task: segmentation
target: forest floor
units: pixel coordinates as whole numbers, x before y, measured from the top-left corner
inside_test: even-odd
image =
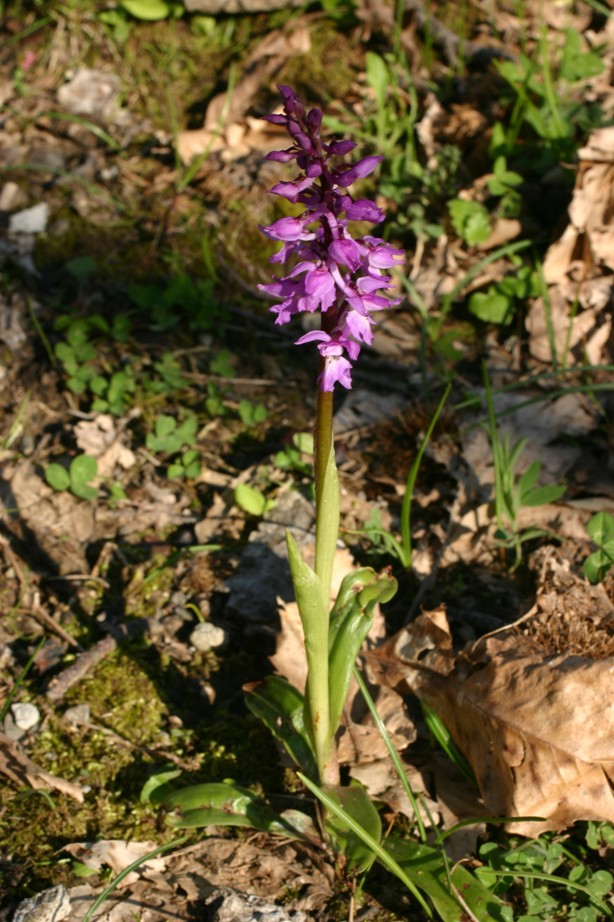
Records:
[[[400,590],[378,613],[360,662],[428,826],[428,840],[469,818],[445,843],[449,859],[474,870],[507,907],[500,919],[597,921],[610,913],[614,848],[614,383],[614,14],[607,2],[406,4],[335,0],[274,11],[262,0],[248,13],[185,10],[182,3],[144,0],[110,3],[12,0],[0,16],[0,919],[9,920],[20,901],[45,891],[49,907],[23,910],[19,920],[83,919],[113,877],[159,845],[170,848],[122,879],[93,917],[108,920],[252,919],[256,896],[278,906],[277,919],[423,919],[422,911],[400,884],[375,865],[360,889],[325,849],[250,830],[189,830],[182,841],[148,794],[172,770],[179,785],[232,779],[281,808],[312,804],[263,725],[244,704],[244,686],[275,672],[300,686],[305,674],[283,536],[290,525],[308,556],[313,538],[311,459],[317,365],[311,348],[292,346],[300,331],[275,326],[258,285],[270,279],[272,245],[257,228],[287,212],[266,190],[290,172],[264,155],[286,144],[279,129],[259,119],[281,104],[275,84],[286,84],[324,111],[326,131],[358,141],[358,153],[383,155],[381,168],[359,188],[387,213],[379,233],[408,253],[398,281],[400,303],[381,318],[374,343],[355,368],[353,390],[336,395],[336,452],[342,491],[338,578],[358,564],[392,568]],[[360,780],[380,805],[385,827],[415,836],[418,822],[369,713],[353,697],[338,744],[344,777]],[[408,521],[403,505],[407,479],[447,383],[452,389],[420,463]],[[427,727],[435,710],[469,763],[442,750]],[[399,540],[411,533],[410,559]]]

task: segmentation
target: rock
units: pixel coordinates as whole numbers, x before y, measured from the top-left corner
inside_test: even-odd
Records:
[[[18,907],[11,922],[59,922],[69,917],[71,910],[70,900],[64,886],[60,885],[41,892],[21,902]]]
[[[90,719],[90,706],[87,704],[81,704],[70,707],[64,712],[63,717],[66,722],[74,726],[85,725],[89,723]]]
[[[117,107],[117,99],[120,88],[120,81],[116,75],[88,68],[82,68],[77,71],[69,82],[60,87],[57,94],[59,103],[70,112],[74,114],[100,118],[113,116]]]
[[[216,888],[204,902],[205,912],[203,919],[207,922],[307,922],[307,915],[301,911],[286,910],[282,907],[269,903],[255,895],[243,894],[229,888]]]
[[[44,233],[46,229],[49,216],[49,206],[45,201],[31,207],[12,214],[9,219],[8,234],[9,237],[14,237],[21,234],[37,234]]]
[[[11,710],[16,727],[25,732],[35,727],[40,721],[41,717],[39,709],[34,705],[30,703],[15,703],[11,705]]]

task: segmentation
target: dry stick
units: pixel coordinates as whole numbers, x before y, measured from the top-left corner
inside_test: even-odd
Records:
[[[80,654],[74,662],[64,670],[60,674],[47,691],[46,696],[49,702],[56,703],[62,700],[71,687],[81,681],[87,673],[117,648],[118,644],[116,639],[110,635],[97,642],[91,649]]]

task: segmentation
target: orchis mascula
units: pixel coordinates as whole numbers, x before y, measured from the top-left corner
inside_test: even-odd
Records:
[[[335,160],[351,151],[357,145],[348,139],[323,143],[320,134],[323,112],[315,107],[306,112],[304,102],[287,86],[278,86],[284,100],[284,114],[264,116],[267,121],[286,127],[294,143],[289,149],[270,152],[266,159],[282,162],[296,161],[302,172],[294,181],[277,183],[268,191],[306,207],[300,216],[282,218],[260,229],[269,237],[282,242],[282,248],[270,258],[272,263],[295,263],[287,275],[259,288],[282,301],[272,308],[278,324],[287,323],[297,312],[321,310],[321,329],[309,332],[299,338],[296,345],[316,341],[323,361],[319,384],[321,391],[332,391],[336,382],[351,389],[351,364],[358,357],[362,343],[371,344],[373,337],[374,313],[396,303],[383,293],[393,284],[384,271],[402,262],[404,252],[371,235],[353,239],[348,229],[349,221],[381,222],[385,215],[374,202],[366,199],[354,200],[347,190],[356,180],[368,176],[383,159],[378,156],[365,157],[352,166],[334,164]]]

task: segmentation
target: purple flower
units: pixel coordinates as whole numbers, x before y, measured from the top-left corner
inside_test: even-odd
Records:
[[[353,238],[348,227],[350,221],[382,222],[384,214],[375,203],[367,199],[354,200],[347,190],[354,182],[371,174],[383,158],[369,155],[350,166],[332,162],[356,148],[351,140],[321,141],[322,111],[316,107],[306,111],[303,101],[288,86],[278,86],[284,101],[284,113],[265,116],[266,120],[286,128],[293,143],[290,148],[268,153],[265,159],[285,163],[295,160],[300,173],[294,180],[278,183],[269,191],[305,208],[299,216],[282,218],[261,229],[269,238],[282,242],[281,248],[271,258],[271,262],[285,264],[291,261],[296,264],[282,277],[274,277],[272,282],[258,287],[281,301],[271,309],[278,324],[288,323],[297,313],[321,311],[321,329],[307,333],[297,340],[297,344],[316,342],[323,363],[318,385],[325,391],[333,391],[336,382],[349,389],[352,385],[351,370],[363,344],[370,344],[373,339],[374,313],[399,302],[385,293],[393,285],[385,271],[403,263],[403,251],[376,237]]]

